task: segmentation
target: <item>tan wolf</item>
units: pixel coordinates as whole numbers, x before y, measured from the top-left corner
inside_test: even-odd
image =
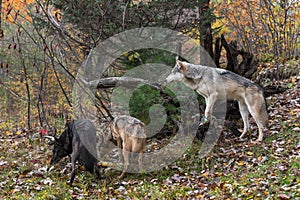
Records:
[[[111,130],[112,136],[117,142],[117,143],[119,150],[119,158],[121,158],[123,152],[123,156],[124,162],[123,171],[119,177],[120,178],[122,178],[129,165],[129,158],[130,152],[137,153],[138,153],[138,160],[139,170],[143,169],[142,168],[142,155],[144,147],[146,142],[146,138],[145,127],[144,123],[137,119],[133,117],[126,115],[122,115],[115,117],[113,122],[111,126]]]
[[[249,128],[248,114],[251,114],[257,124],[259,131],[259,135],[256,141],[262,141],[264,129],[268,127],[268,115],[263,91],[261,87],[250,80],[225,69],[215,68],[200,65],[196,65],[181,61],[176,58],[176,64],[171,73],[166,79],[167,82],[180,81],[192,89],[197,91],[200,95],[204,97],[206,102],[205,114],[205,121],[211,120],[212,110],[217,99],[234,100],[238,101],[240,113],[244,123],[244,130],[240,137],[240,138],[244,137]]]

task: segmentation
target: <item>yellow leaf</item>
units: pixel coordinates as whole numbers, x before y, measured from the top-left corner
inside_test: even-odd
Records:
[[[128,59],[130,62],[134,61],[134,55],[133,54],[129,56],[128,55]]]
[[[256,159],[260,162],[262,159],[262,157],[260,156]]]
[[[267,191],[264,191],[264,195],[269,195],[269,191],[265,190]]]
[[[6,135],[9,136],[13,134],[9,131],[6,131]]]
[[[204,177],[208,177],[209,173],[207,172],[206,172],[201,175]]]
[[[246,163],[243,161],[239,161],[241,162],[237,162],[237,165],[242,166]]]
[[[140,56],[141,55],[137,52],[135,52],[133,56],[135,58],[139,58]]]
[[[104,162],[104,161],[99,164],[102,166],[107,167],[111,167],[115,166],[115,164],[110,162]]]
[[[253,152],[247,152],[247,155],[252,156],[253,154]]]

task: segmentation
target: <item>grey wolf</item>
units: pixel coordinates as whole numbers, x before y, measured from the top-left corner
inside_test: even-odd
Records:
[[[77,160],[81,161],[85,167],[86,170],[93,174],[95,172],[98,178],[100,179],[99,169],[97,163],[97,159],[93,156],[96,155],[96,130],[93,125],[90,121],[84,119],[80,119],[67,123],[65,129],[59,138],[48,136],[46,138],[50,139],[49,144],[54,146],[53,151],[53,155],[50,164],[55,164],[61,160],[65,156],[71,155],[72,170],[69,182],[70,186],[73,182],[75,177],[75,164]],[[88,144],[91,148],[87,149],[83,144],[82,140],[84,140],[84,144]]]
[[[262,141],[264,129],[268,127],[268,115],[266,107],[266,103],[262,88],[250,80],[224,69],[208,67],[209,66],[195,65],[187,62],[179,61],[176,57],[176,64],[172,70],[171,74],[166,79],[167,82],[177,81],[181,81],[187,86],[196,91],[205,98],[206,106],[204,115],[205,117],[205,121],[211,120],[213,107],[217,99],[235,100],[238,101],[239,108],[244,124],[244,129],[240,137],[240,139],[244,137],[249,128],[249,124],[248,117],[250,113],[254,119],[259,129],[259,135],[256,141]]]
[[[129,158],[130,152],[137,153],[138,153],[138,160],[139,170],[143,169],[142,168],[142,153],[146,142],[146,138],[145,127],[144,123],[137,119],[133,117],[126,115],[121,115],[116,117],[115,117],[111,126],[111,132],[113,139],[117,141],[117,145],[119,149],[119,157],[120,159],[123,153],[124,164],[123,169],[123,170],[119,178],[123,177],[125,172],[128,168],[129,162]]]

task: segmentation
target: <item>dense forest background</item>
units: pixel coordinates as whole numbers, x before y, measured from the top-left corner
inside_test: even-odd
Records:
[[[27,129],[34,127],[54,126],[68,116],[72,118],[72,106],[71,95],[72,85],[78,69],[86,58],[90,50],[109,37],[126,30],[147,26],[167,28],[181,32],[197,40],[204,47],[218,65],[250,78],[255,79],[253,75],[258,69],[265,68],[275,72],[289,71],[289,65],[279,70],[280,65],[290,62],[299,58],[299,1],[294,0],[288,1],[255,0],[247,1],[216,1],[204,0],[190,1],[186,0],[166,1],[157,0],[153,1],[65,1],[1,0],[0,36],[1,40],[0,58],[1,90],[1,124],[0,128],[9,131],[16,123]],[[115,75],[121,75],[124,66],[132,67],[155,60],[172,65],[173,57],[166,58],[159,53],[138,51],[140,52],[129,52],[120,61],[124,65],[115,66]]]
[[[300,0],[102,0],[0,0],[0,188],[0,199],[283,199],[298,199],[300,192],[300,125],[299,121],[300,109]],[[236,114],[239,107],[233,101],[227,104],[227,117],[219,139],[204,159],[199,150],[202,144],[201,137],[205,131],[198,127],[199,136],[176,161],[160,170],[149,173],[128,174],[122,179],[117,179],[119,172],[98,161],[105,179],[98,180],[78,166],[74,186],[66,185],[71,169],[69,157],[53,166],[49,165],[52,154],[44,135],[61,134],[66,121],[76,118],[74,111],[78,105],[72,95],[73,86],[77,83],[76,76],[80,67],[93,49],[112,36],[125,31],[145,27],[167,28],[194,39],[195,43],[202,46],[210,56],[216,67],[227,69],[248,78],[261,85],[264,89],[268,106],[269,120],[269,127],[262,142],[258,143],[252,141],[257,137],[257,128],[251,120],[250,132],[243,141],[238,138],[241,134],[242,122]],[[167,113],[175,115],[157,135],[147,138],[145,152],[159,151],[165,146],[170,144],[170,140],[176,133],[176,123],[181,119],[175,117],[179,112],[178,103],[172,92],[167,89],[160,90],[147,84],[135,90],[129,102],[130,114],[149,124],[149,108],[154,105],[163,105]],[[176,54],[157,49],[139,49],[126,52],[114,61],[101,78],[120,77],[136,67],[150,63],[157,63],[172,67],[175,63]],[[110,86],[105,88],[98,87],[91,97],[96,102],[92,105],[86,105],[97,109],[99,121],[107,124],[111,114],[111,96],[114,88]],[[205,106],[202,97],[197,96],[201,115]],[[125,97],[118,99],[117,103],[123,104]],[[119,98],[127,92],[119,90]],[[180,149],[178,145],[173,145],[174,151]],[[179,43],[177,51],[180,55],[181,48]]]

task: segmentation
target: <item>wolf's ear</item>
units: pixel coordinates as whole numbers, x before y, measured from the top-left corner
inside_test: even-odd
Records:
[[[187,70],[187,65],[184,63],[178,60],[177,61],[177,65],[178,65],[180,70],[184,72],[188,71]]]

